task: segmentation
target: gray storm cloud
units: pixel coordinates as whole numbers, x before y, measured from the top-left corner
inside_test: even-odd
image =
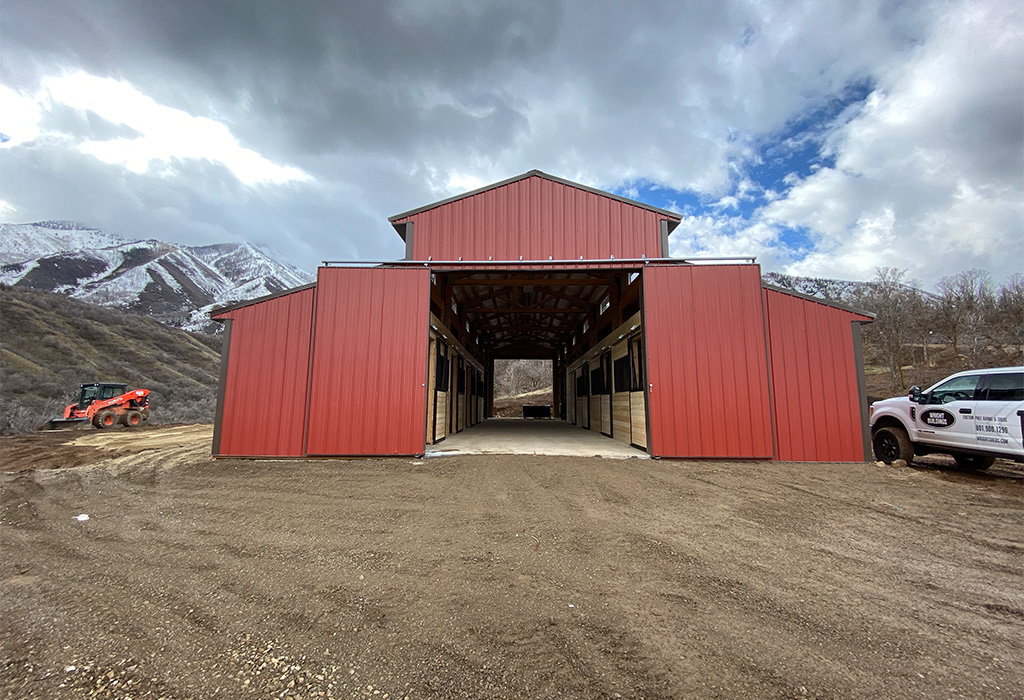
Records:
[[[606,189],[651,182],[712,201],[733,195],[777,135],[852,84],[875,85],[869,100],[835,123],[808,125],[839,167],[834,172],[798,179],[755,214],[701,213],[678,230],[674,250],[756,254],[769,266],[837,276],[865,276],[875,264],[911,267],[911,274],[927,278],[954,271],[947,262],[882,259],[912,252],[915,237],[931,236],[955,252],[959,244],[955,231],[973,210],[950,198],[972,196],[984,225],[1004,227],[992,240],[1020,239],[1022,107],[1013,86],[1022,65],[1022,11],[1015,3],[790,3],[731,2],[688,8],[679,3],[527,2],[170,2],[11,0],[3,5],[3,84],[22,96],[41,96],[40,136],[2,151],[7,221],[70,217],[126,235],[190,242],[244,239],[270,246],[307,270],[326,257],[394,258],[403,250],[385,217],[480,184],[537,168]],[[240,146],[276,165],[308,173],[309,181],[246,185],[220,161],[169,157],[138,173],[84,153],[83,142],[133,138],[132,129],[45,97],[46,79],[75,72],[120,81],[162,106],[224,125]],[[778,231],[787,226],[807,228],[814,250],[806,257],[787,248]],[[945,177],[908,178],[907,166],[924,146]],[[950,82],[934,98],[916,93],[923,77],[941,68]],[[1011,271],[1005,255],[986,261],[984,249],[972,260],[999,276]],[[988,38],[976,57],[963,57],[963,47],[978,36]]]

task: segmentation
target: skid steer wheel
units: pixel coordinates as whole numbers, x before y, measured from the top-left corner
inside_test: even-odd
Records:
[[[914,456],[913,446],[907,434],[902,428],[894,427],[882,427],[875,431],[872,440],[874,454],[879,461],[889,464],[900,458],[909,464]]]
[[[961,454],[953,455],[956,464],[960,469],[971,470],[985,470],[992,466],[996,457]]]
[[[96,428],[103,429],[109,428],[115,426],[118,421],[118,416],[112,411],[104,410],[97,413],[93,420],[93,423]]]
[[[127,410],[121,419],[121,423],[126,427],[133,428],[140,426],[142,424],[143,420],[141,413],[135,410]]]

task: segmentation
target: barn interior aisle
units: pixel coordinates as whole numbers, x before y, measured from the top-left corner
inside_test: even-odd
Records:
[[[581,429],[565,421],[553,419],[492,418],[484,421],[457,434],[448,436],[443,442],[425,447],[427,457],[473,454],[519,454],[561,456],[595,456],[618,459],[635,458],[650,458],[646,452],[595,432]]]

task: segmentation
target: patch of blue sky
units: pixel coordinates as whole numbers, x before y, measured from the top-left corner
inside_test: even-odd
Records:
[[[689,191],[679,191],[656,184],[647,182],[634,182],[620,188],[615,188],[614,193],[653,206],[687,215],[703,212],[704,204],[699,194]]]
[[[779,246],[786,250],[788,256],[793,263],[802,260],[814,250],[814,242],[810,230],[805,227],[782,227],[777,238],[777,242]]]
[[[765,190],[783,192],[788,189],[794,178],[803,179],[819,168],[833,167],[835,163],[834,154],[824,148],[828,134],[847,119],[856,110],[856,106],[864,102],[874,89],[874,83],[866,78],[849,84],[840,92],[821,100],[813,107],[793,118],[778,132],[761,139],[754,157],[742,167],[742,171],[753,181]]]
[[[848,84],[842,91],[818,100],[813,107],[793,118],[778,132],[752,138],[745,159],[732,163],[734,171],[731,188],[726,195],[721,197],[691,190],[681,191],[645,181],[634,181],[616,189],[616,194],[691,217],[710,216],[724,224],[723,230],[737,232],[754,222],[758,211],[772,200],[784,197],[792,186],[821,168],[834,167],[835,157],[828,149],[827,136],[852,117],[874,89],[872,81],[866,79]],[[814,251],[816,243],[811,230],[805,227],[780,227],[774,245],[784,252],[790,263],[802,260]],[[743,135],[735,134],[738,141]]]

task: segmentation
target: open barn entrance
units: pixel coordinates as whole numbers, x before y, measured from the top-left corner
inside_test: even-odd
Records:
[[[494,402],[491,418],[550,418],[554,415],[553,384],[553,364],[551,360],[528,359],[496,359],[494,363],[494,384],[493,388]]]
[[[638,267],[605,265],[573,270],[481,269],[480,263],[461,269],[432,269],[430,358],[426,439],[429,453],[449,453],[453,451],[643,456],[647,448],[641,308],[642,276]]]

